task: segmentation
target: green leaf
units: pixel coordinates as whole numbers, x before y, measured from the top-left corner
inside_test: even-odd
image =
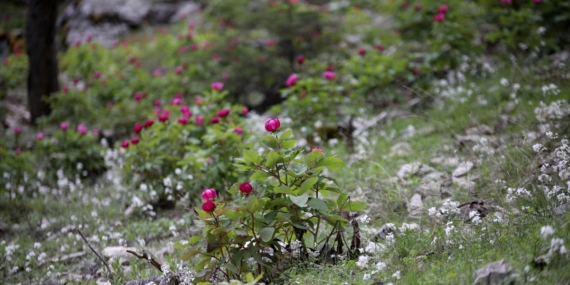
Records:
[[[280,158],[281,158],[279,154],[274,151],[270,151],[267,156],[266,163],[265,161],[265,166],[268,168],[273,168],[277,163]]]
[[[290,164],[290,169],[292,170],[294,174],[299,175],[303,174],[307,169],[307,166],[303,164],[293,163]]]
[[[258,202],[258,201],[257,197],[252,195],[252,196],[249,197],[246,207],[249,212],[254,212],[257,206]]]
[[[281,145],[282,148],[286,149],[290,149],[294,147],[296,145],[297,141],[298,140],[286,140],[288,141],[284,141]]]
[[[245,161],[258,164],[262,162],[263,160],[263,158],[256,152],[252,150],[244,150],[244,157]]]
[[[239,274],[239,271],[237,267],[231,263],[230,262],[226,262],[228,263],[224,264],[224,267],[228,269],[234,273],[237,274]]]
[[[306,155],[305,158],[305,163],[310,167],[315,167],[317,163],[317,159],[318,159],[323,157],[323,153],[322,153],[318,151],[313,151]]]
[[[338,221],[340,221],[342,223],[346,223],[349,221],[344,218],[344,217],[337,215],[334,215],[326,217],[325,218],[329,224],[334,225]]]
[[[350,211],[355,212],[362,211],[365,209],[366,205],[366,203],[361,201],[348,201],[344,206],[342,210],[346,211]]]
[[[189,241],[189,244],[193,245],[197,243],[201,240],[202,240],[202,236],[192,236]]]
[[[317,166],[323,166],[328,168],[329,170],[334,171],[339,169],[344,166],[344,162],[340,159],[336,157],[327,157],[325,158],[320,160],[317,164]]]
[[[311,198],[308,203],[308,206],[316,210],[322,214],[328,215],[328,207],[326,203],[322,200],[317,198]]]
[[[291,189],[290,187],[282,185],[283,186],[276,187],[274,190],[275,193],[279,193],[286,194],[294,195],[294,193]]]
[[[303,195],[299,196],[295,196],[293,195],[289,196],[289,197],[293,203],[300,207],[305,207],[309,197],[308,193],[304,193]]]
[[[180,243],[176,243],[175,245],[174,243],[174,248],[177,249],[184,249],[191,246],[193,244],[189,243],[181,244]]]
[[[263,181],[268,180],[266,179],[270,177],[270,174],[262,171],[256,171],[252,176],[251,174],[250,180],[253,181]]]
[[[184,254],[181,258],[183,260],[188,260],[194,256],[199,253],[196,249],[192,249],[190,250]]]
[[[293,132],[292,129],[288,129],[284,131],[279,138],[280,143],[281,142],[285,140],[291,136]]]
[[[346,193],[342,193],[338,196],[337,201],[337,207],[338,205],[339,209],[346,200],[348,196],[348,194]]]
[[[278,140],[274,136],[268,135],[264,135],[266,136],[262,136],[261,139],[264,144],[273,149],[277,149],[278,147]]]
[[[318,177],[312,177],[306,180],[301,184],[299,193],[303,193],[313,186],[318,181]]]
[[[263,242],[269,242],[273,237],[274,231],[275,233],[275,228],[271,227],[266,227],[259,230],[259,234]]]

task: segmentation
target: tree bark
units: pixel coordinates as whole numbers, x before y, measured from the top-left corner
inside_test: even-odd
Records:
[[[50,106],[43,100],[44,96],[49,96],[50,94],[59,90],[58,77],[58,67],[56,55],[56,46],[55,42],[57,10],[57,4],[58,0],[30,0],[26,26],[26,40],[27,52],[29,60],[29,67],[27,84],[28,98],[28,105],[31,117],[32,124],[35,124],[39,117],[50,113]]]

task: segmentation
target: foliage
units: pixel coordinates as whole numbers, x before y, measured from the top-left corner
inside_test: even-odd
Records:
[[[363,211],[366,203],[350,200],[346,191],[341,190],[333,179],[324,174],[325,169],[332,171],[339,170],[344,164],[339,158],[327,156],[317,149],[303,155],[303,149],[294,149],[297,140],[289,139],[293,132],[290,128],[280,134],[274,133],[261,138],[266,147],[262,155],[252,150],[243,150],[243,159],[236,165],[243,171],[254,171],[249,178],[254,190],[249,194],[243,194],[242,198],[233,201],[220,199],[214,208],[195,209],[198,214],[199,223],[203,226],[202,233],[190,238],[189,243],[177,247],[181,249],[190,248],[182,257],[185,261],[199,254],[200,260],[196,266],[198,280],[242,278],[244,273],[256,270],[260,273],[269,274],[278,267],[282,267],[292,250],[298,247],[300,259],[307,259],[310,253],[322,248],[324,256],[333,253],[328,251],[330,244],[335,242],[330,237],[335,231],[341,231],[349,223],[340,213],[344,211]],[[228,192],[239,196],[242,187],[235,183]],[[353,244],[349,251],[354,255],[358,254]],[[333,232],[327,237],[323,232],[332,228]],[[337,248],[343,250],[342,241]],[[212,204],[209,199],[204,205]]]

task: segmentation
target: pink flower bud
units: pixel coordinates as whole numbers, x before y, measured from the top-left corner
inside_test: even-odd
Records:
[[[221,82],[212,82],[211,84],[211,88],[215,90],[222,90],[224,86],[225,85]]]
[[[140,92],[136,92],[135,91],[134,96],[135,101],[140,102],[143,98],[142,94]]]
[[[291,75],[290,75],[286,81],[286,86],[289,87],[293,86],[297,82],[298,78],[297,74],[293,74]]]
[[[161,75],[161,70],[157,69],[155,69],[152,74],[152,75],[156,77]]]
[[[155,100],[153,104],[155,108],[156,107],[160,107],[161,103],[159,99]]]
[[[183,125],[186,125],[188,123],[188,119],[185,117],[180,117],[182,118],[178,118],[177,122]]]
[[[18,147],[15,151],[16,156],[17,155],[20,155],[21,151],[20,147],[19,149]]]
[[[169,118],[169,111],[167,110],[162,110],[158,116],[159,123],[160,122],[164,122],[168,120]]]
[[[438,12],[442,14],[444,14],[449,10],[448,5],[444,4],[442,5],[438,8]]]
[[[171,101],[171,106],[175,106],[180,105],[181,101],[181,99],[179,98],[174,98],[172,102]]]
[[[182,66],[177,66],[179,67],[176,67],[174,72],[178,75],[178,74],[182,73],[183,69]]]
[[[297,64],[302,65],[304,63],[305,59],[304,55],[298,55],[296,59]]]
[[[18,127],[17,126],[14,130],[15,135],[20,135],[22,131],[21,128]]]
[[[265,124],[265,127],[266,131],[270,132],[274,132],[278,130],[280,127],[280,122],[278,118],[268,120]]]
[[[384,49],[383,45],[379,44],[375,46],[375,49],[379,51],[383,51]]]
[[[416,4],[414,7],[414,10],[417,11],[421,10],[422,6],[420,4]]]
[[[124,148],[128,148],[129,146],[129,142],[128,140],[124,140],[121,144],[121,147]]]
[[[275,41],[271,39],[270,39],[266,41],[265,44],[266,47],[271,47],[275,45]]]
[[[512,4],[512,0],[501,0],[501,3],[507,5],[508,5]]]
[[[96,136],[100,135],[99,134],[99,130],[97,129],[92,129],[92,134]]]
[[[213,212],[215,210],[216,206],[214,202],[209,200],[202,205],[202,209],[206,212]]]
[[[41,141],[44,137],[44,136],[43,132],[41,132],[36,135],[36,140]]]
[[[60,125],[60,129],[65,130],[67,130],[69,127],[69,123],[67,122],[61,122]]]
[[[152,126],[154,122],[155,121],[151,119],[147,119],[144,124],[144,126],[148,128]]]
[[[361,48],[361,49],[358,50],[358,54],[362,56],[364,56],[366,53],[367,52],[366,49]]]
[[[539,4],[543,1],[541,0],[533,0],[533,3],[535,4]]]
[[[210,120],[210,121],[212,124],[216,124],[219,123],[220,119],[221,118],[214,116],[216,117],[212,117]]]
[[[197,116],[195,121],[196,125],[200,126],[203,125],[204,121],[204,117],[200,115],[198,116]]]
[[[445,20],[445,15],[441,13],[438,14],[434,16],[434,21],[437,22],[441,22]]]
[[[252,192],[253,188],[250,183],[246,182],[241,184],[240,183],[239,188],[240,192],[244,194],[248,194]]]
[[[68,86],[63,86],[62,91],[63,93],[67,93],[69,90]]]
[[[139,123],[137,123],[135,124],[133,129],[135,133],[140,133],[143,128],[143,126]]]
[[[335,78],[335,73],[331,71],[326,71],[323,73],[323,77],[328,80],[334,80]]]
[[[221,118],[226,117],[229,115],[230,111],[230,109],[224,109],[222,110],[221,110],[217,112],[217,116]]]
[[[241,112],[242,116],[243,114],[244,116],[248,114],[249,110],[247,107],[244,107]]]
[[[78,124],[77,130],[80,134],[84,134],[83,135],[87,133],[88,130],[86,126],[82,124],[80,124],[79,126]]]
[[[97,72],[94,73],[93,76],[94,79],[99,79],[101,75],[101,73],[97,71]]]
[[[194,101],[196,105],[200,105],[204,102],[204,98],[200,97],[196,97],[195,96]]]
[[[199,47],[198,44],[195,43],[191,45],[191,50],[193,51],[198,50]]]
[[[131,139],[131,144],[136,145],[139,143],[139,138],[137,137],[135,137]]]
[[[244,134],[243,133],[243,129],[239,127],[236,127],[234,130],[234,132],[240,135]]]
[[[131,63],[135,63],[137,60],[135,56],[131,56],[130,58],[129,56],[128,62]]]
[[[312,149],[311,147],[311,152],[317,151],[322,153],[324,151],[322,149],[317,147],[313,147]]]
[[[213,189],[210,188],[203,191],[201,195],[204,201],[205,200],[212,200],[216,199],[217,195],[217,192]]]

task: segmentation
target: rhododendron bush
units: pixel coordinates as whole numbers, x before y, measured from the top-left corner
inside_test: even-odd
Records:
[[[203,227],[201,234],[191,237],[188,243],[177,245],[179,249],[188,249],[182,257],[185,261],[199,255],[196,281],[242,279],[247,272],[256,272],[269,277],[281,268],[290,266],[282,263],[294,256],[303,260],[315,258],[324,260],[329,259],[331,254],[343,254],[337,251],[349,252],[349,256],[358,256],[358,241],[353,238],[352,243],[343,246],[341,238],[345,229],[349,223],[342,213],[365,210],[365,202],[351,200],[347,191],[343,190],[326,172],[340,170],[344,165],[343,161],[318,149],[307,152],[303,149],[295,148],[296,140],[290,139],[293,131],[289,129],[282,131],[280,120],[271,118],[265,124],[265,129],[271,134],[260,137],[265,147],[261,153],[250,149],[244,149],[242,158],[237,161],[236,166],[243,172],[252,174],[235,183],[229,188],[218,188],[223,191],[229,190],[232,196],[220,197],[213,188],[202,191],[203,205],[194,209],[199,214],[197,223]]]

